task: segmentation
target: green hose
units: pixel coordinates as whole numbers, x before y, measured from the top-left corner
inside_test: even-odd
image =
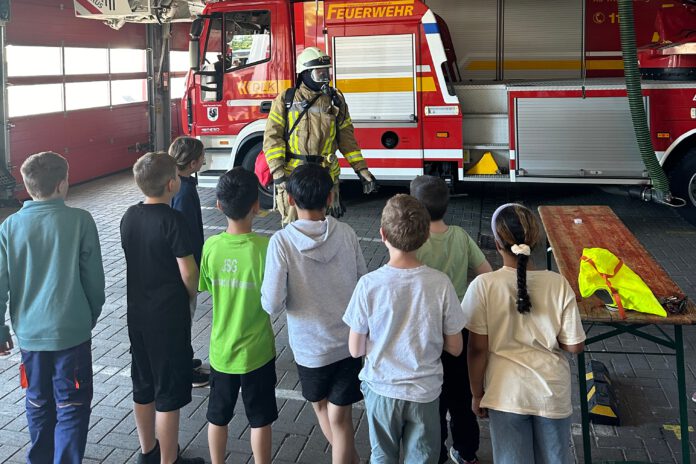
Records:
[[[632,120],[642,160],[648,172],[659,200],[669,202],[671,198],[667,176],[657,160],[649,131],[642,93],[640,72],[638,63],[633,8],[633,0],[619,0],[618,5],[620,21],[620,30],[626,86]]]

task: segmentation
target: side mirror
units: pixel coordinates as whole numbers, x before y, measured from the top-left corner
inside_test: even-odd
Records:
[[[203,18],[196,18],[191,25],[190,33],[189,52],[190,68],[194,71],[199,71],[201,62],[200,47],[200,41],[199,39],[203,29]]]
[[[197,38],[194,39],[192,38],[189,43],[189,51],[190,69],[195,72],[200,71],[200,64],[201,60],[199,39]]]

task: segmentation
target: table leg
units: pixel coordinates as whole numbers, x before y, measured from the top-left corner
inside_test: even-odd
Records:
[[[546,260],[547,270],[552,270],[552,259],[553,251],[547,239],[546,244]]]
[[[580,352],[577,357],[578,366],[579,388],[581,415],[582,437],[583,445],[584,464],[592,464],[589,424],[589,416],[587,398],[587,387],[585,363],[585,352]]]
[[[681,438],[682,458],[682,464],[690,464],[690,444],[688,422],[688,418],[687,397],[685,379],[685,365],[682,328],[679,324],[674,326],[675,334],[675,343],[677,375],[679,402]]]

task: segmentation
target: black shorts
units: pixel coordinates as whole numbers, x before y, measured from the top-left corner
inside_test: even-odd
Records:
[[[275,358],[261,367],[246,374],[228,374],[219,372],[211,367],[210,372],[210,392],[207,413],[207,420],[214,425],[225,426],[231,421],[241,386],[245,412],[251,428],[259,428],[270,424],[278,418],[278,413],[275,394],[275,387],[277,379],[275,369]]]
[[[191,402],[192,374],[191,364],[193,355],[190,339],[190,327],[184,327],[172,328],[164,331],[156,330],[146,330],[128,327],[132,358],[131,373],[133,388],[133,401],[138,404],[148,404],[154,401],[156,410],[160,412],[175,411]]]
[[[350,357],[322,367],[312,368],[297,365],[299,378],[302,388],[302,395],[307,401],[316,402],[326,399],[331,403],[338,406],[348,406],[362,400],[363,396],[360,390],[360,382],[358,375],[362,367],[362,358],[354,358]]]

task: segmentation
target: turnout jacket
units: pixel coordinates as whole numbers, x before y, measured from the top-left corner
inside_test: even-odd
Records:
[[[267,162],[274,179],[289,175],[296,167],[306,162],[306,156],[320,156],[322,166],[328,167],[333,180],[337,182],[341,171],[335,151],[339,150],[356,172],[368,168],[355,138],[353,126],[346,103],[342,95],[340,109],[334,106],[329,96],[311,90],[304,83],[295,91],[293,105],[286,110],[285,92],[280,93],[274,101],[265,128],[263,147]],[[318,95],[318,98],[301,119],[286,143],[285,134],[289,132],[306,106]]]

